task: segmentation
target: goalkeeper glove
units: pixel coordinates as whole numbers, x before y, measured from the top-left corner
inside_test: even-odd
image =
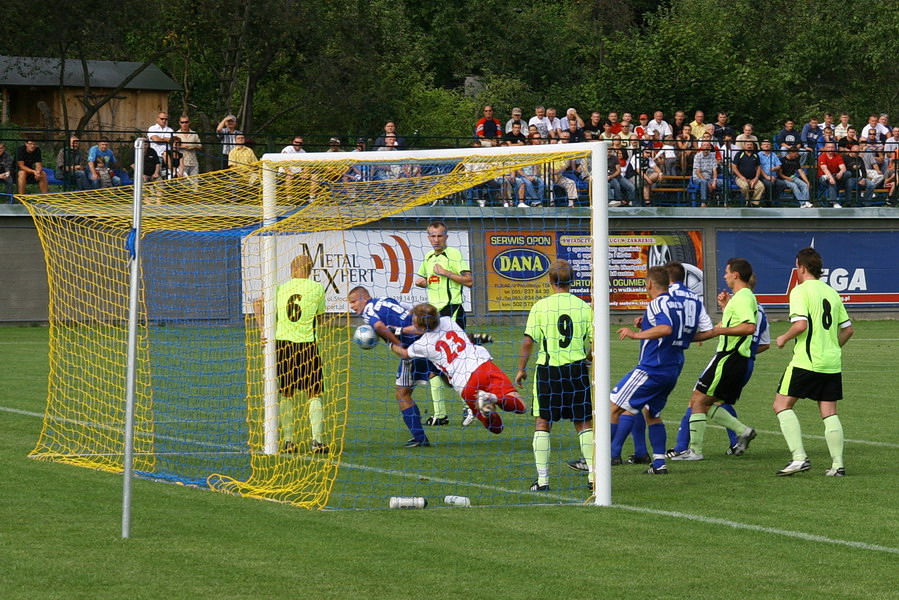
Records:
[[[476,345],[482,345],[495,342],[495,341],[492,335],[485,333],[481,332],[479,333],[475,333],[470,335],[471,341]]]

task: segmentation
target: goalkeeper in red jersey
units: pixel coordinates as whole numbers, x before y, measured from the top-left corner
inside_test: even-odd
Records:
[[[493,362],[489,351],[473,342],[463,329],[451,317],[441,316],[432,304],[419,304],[412,309],[413,324],[422,336],[406,349],[394,344],[390,346],[393,352],[402,358],[427,358],[446,375],[451,384],[485,427],[497,435],[503,431],[503,419],[496,411],[497,406],[506,411],[522,414],[526,411],[526,407],[511,381]]]

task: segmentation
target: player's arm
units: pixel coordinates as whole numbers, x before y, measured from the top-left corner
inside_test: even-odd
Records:
[[[790,327],[787,332],[776,338],[776,343],[779,348],[783,348],[788,341],[797,337],[808,328],[808,322],[806,316],[801,316],[799,317],[794,317]]]
[[[838,333],[838,340],[840,347],[844,346],[852,336],[854,332],[853,328],[850,322],[846,322],[844,327],[841,323],[841,327]]]
[[[530,357],[533,351],[534,341],[530,335],[525,334],[522,341],[519,357],[519,366],[514,379],[515,386],[521,387],[522,383],[527,377],[527,365]]]
[[[470,271],[463,271],[460,273],[455,273],[444,268],[439,263],[435,263],[433,272],[438,275],[443,276],[465,287],[473,287],[473,277]]]
[[[402,344],[398,336],[401,332],[403,328],[393,328],[386,326],[382,321],[378,321],[372,325],[375,331],[381,338],[386,340],[388,343],[401,346]]]
[[[672,334],[673,328],[667,324],[660,324],[646,330],[638,331],[625,327],[618,330],[619,340],[630,339],[636,339],[640,340],[649,339],[658,339]]]
[[[406,359],[410,358],[410,356],[407,349],[398,344],[389,344],[389,349],[395,353],[395,354],[401,358]]]
[[[755,334],[756,327],[755,323],[747,321],[734,326],[726,327],[719,326],[714,329],[716,335],[743,336]]]

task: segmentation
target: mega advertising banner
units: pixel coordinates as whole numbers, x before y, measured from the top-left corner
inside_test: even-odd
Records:
[[[328,231],[303,234],[274,234],[277,260],[275,280],[279,283],[290,279],[290,263],[296,255],[305,254],[312,258],[313,266],[311,278],[321,283],[326,289],[326,306],[328,312],[347,312],[346,298],[350,289],[360,285],[366,287],[373,297],[387,296],[413,304],[427,302],[426,290],[414,285],[415,274],[424,258],[431,249],[425,230],[410,230],[388,231],[355,229],[346,231]],[[251,313],[254,299],[260,297],[263,285],[262,259],[262,235],[242,238],[242,301],[244,313]],[[459,249],[465,257],[470,257],[469,238],[467,231],[454,230],[450,233],[449,244]],[[470,294],[466,294],[465,309],[471,311]]]
[[[790,290],[798,283],[795,270],[795,256],[800,249],[811,246],[821,254],[824,262],[822,280],[838,291],[846,305],[893,306],[899,304],[899,284],[889,252],[899,246],[899,232],[890,231],[844,232],[823,231],[757,232],[724,231],[717,234],[717,258],[719,266],[725,264],[730,257],[746,258],[752,265],[757,277],[756,295],[760,303],[773,306],[788,305]]]
[[[575,269],[571,292],[589,302],[592,282],[591,265],[592,242],[588,232],[572,232],[520,231],[489,231],[485,233],[485,250],[488,296],[488,311],[528,310],[534,302],[547,295],[548,289],[545,276],[552,261],[558,258],[568,260]],[[701,296],[703,259],[701,231],[689,231],[666,233],[642,231],[638,232],[615,232],[610,235],[609,267],[610,287],[609,307],[618,310],[644,309],[649,300],[645,290],[646,269],[674,260],[684,263],[687,270],[687,284]]]

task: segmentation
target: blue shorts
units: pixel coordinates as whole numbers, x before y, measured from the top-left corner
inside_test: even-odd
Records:
[[[412,358],[400,360],[396,376],[396,387],[413,388],[417,385],[423,385],[428,382],[432,374],[438,375],[441,374],[440,370],[428,360],[423,358]]]
[[[673,372],[651,373],[641,369],[635,368],[623,377],[613,389],[610,395],[610,401],[625,410],[635,414],[647,406],[652,417],[658,417],[666,405],[669,395],[677,383],[679,372]]]

